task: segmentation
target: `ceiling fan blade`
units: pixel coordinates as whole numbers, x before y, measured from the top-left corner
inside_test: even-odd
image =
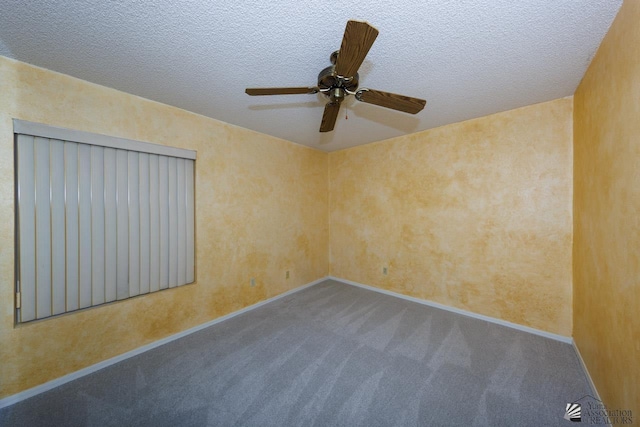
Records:
[[[378,34],[378,30],[372,26],[365,22],[350,20],[347,23],[335,66],[335,71],[339,76],[350,77],[355,75],[374,42]]]
[[[300,94],[311,94],[319,92],[317,87],[283,87],[281,88],[248,88],[244,91],[249,95],[253,96],[270,95],[277,95]]]
[[[333,130],[335,125],[340,107],[340,102],[330,102],[325,105],[325,107],[320,128],[320,132],[328,132]]]
[[[420,112],[426,106],[426,100],[406,96],[392,93],[369,89],[363,89],[357,92],[356,97],[359,101],[376,105],[413,114]]]

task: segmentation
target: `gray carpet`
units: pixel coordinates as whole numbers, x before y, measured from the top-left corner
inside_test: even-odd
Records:
[[[563,417],[566,404],[592,392],[571,345],[337,282],[327,281],[276,301],[1,410],[0,426],[433,426],[571,426]]]

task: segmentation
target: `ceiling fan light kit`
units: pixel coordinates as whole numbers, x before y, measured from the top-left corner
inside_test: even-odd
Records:
[[[320,92],[330,100],[325,106],[320,128],[320,132],[328,132],[333,130],[337,119],[340,106],[346,96],[353,95],[359,101],[412,114],[420,112],[426,104],[426,100],[365,88],[358,88],[359,76],[357,72],[378,35],[378,30],[366,22],[351,20],[347,23],[339,51],[333,52],[330,56],[331,66],[324,69],[319,73],[316,87],[253,88],[248,88],[244,91],[250,96],[304,94],[314,94]]]

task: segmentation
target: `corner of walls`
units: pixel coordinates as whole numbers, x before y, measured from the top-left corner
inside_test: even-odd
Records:
[[[335,194],[333,186],[333,179],[334,173],[332,173],[333,164],[335,163],[335,156],[339,151],[328,152],[328,182],[327,186],[328,190],[328,208],[329,230],[329,242],[328,246],[329,266],[329,271],[328,276],[332,276],[334,261],[334,252],[332,249],[332,243],[334,235],[333,213],[332,206],[334,206],[336,202]]]
[[[574,96],[572,95],[565,98],[570,102],[570,118],[571,122],[570,131],[570,160],[569,164],[570,170],[570,175],[569,179],[570,185],[570,209],[569,213],[570,217],[570,246],[569,254],[570,262],[569,277],[571,301],[570,300],[571,314],[569,320],[568,318],[569,326],[569,336],[573,337],[574,325],[574,308],[575,304],[574,273],[574,255],[573,251],[574,245],[574,235],[575,231],[574,216],[574,162],[575,158],[574,153],[575,141],[574,100]],[[575,348],[575,341],[572,340],[573,345]]]

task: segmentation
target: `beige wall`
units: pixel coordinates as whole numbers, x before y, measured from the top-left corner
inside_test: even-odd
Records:
[[[571,262],[572,214],[572,98],[565,98],[329,154],[330,181],[331,275],[471,311],[570,337],[572,329],[572,291]],[[386,265],[389,274],[381,274]]]
[[[252,304],[327,275],[328,267],[327,154],[103,87],[0,57],[0,245],[0,398],[5,397]],[[14,327],[13,281],[14,277],[14,203],[12,118],[198,150],[196,182],[197,283],[68,315]],[[255,287],[249,287],[250,276],[258,279]],[[291,279],[285,279],[285,270],[291,270]]]
[[[575,158],[574,195],[574,338],[598,390],[608,409],[633,409],[635,423],[640,423],[640,0],[626,0],[606,37],[575,94],[574,105]]]

